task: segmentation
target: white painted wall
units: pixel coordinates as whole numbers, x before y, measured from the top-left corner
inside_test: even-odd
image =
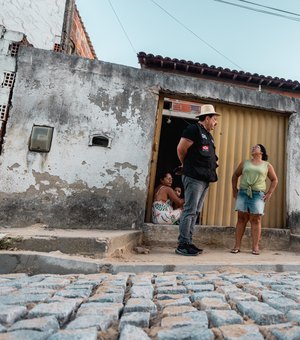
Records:
[[[43,49],[52,50],[55,43],[60,43],[64,17],[65,5],[65,0],[0,0],[0,25],[4,26],[9,30],[21,32],[27,36],[27,39],[34,47]]]

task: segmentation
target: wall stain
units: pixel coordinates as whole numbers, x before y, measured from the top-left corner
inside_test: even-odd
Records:
[[[126,169],[127,168],[134,170],[137,170],[138,168],[137,166],[133,165],[128,162],[121,163],[117,162],[114,164],[116,168]]]
[[[13,170],[20,167],[21,165],[17,163],[12,164],[14,165],[8,167],[9,170]]]

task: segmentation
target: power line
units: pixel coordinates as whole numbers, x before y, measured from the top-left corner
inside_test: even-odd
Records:
[[[276,11],[285,13],[290,14],[297,16],[300,16],[300,14],[296,13],[283,10],[276,8],[263,5],[255,3],[250,1],[242,0],[236,0],[238,1],[246,3],[253,4],[253,5],[269,9]]]
[[[184,24],[176,18],[161,6],[153,0],[149,0],[153,3],[168,15],[179,24],[185,28],[187,30],[212,49],[217,53],[223,57],[227,60],[232,64],[239,68],[241,71],[242,69],[242,67],[237,64],[222,53],[214,47],[199,36],[190,29]]]
[[[135,54],[137,54],[137,52],[132,43],[128,35],[119,18],[110,0],[108,0],[109,3],[119,23],[124,33],[132,48]]]
[[[258,12],[262,13],[276,16],[291,20],[299,22],[300,20],[300,19],[293,17],[279,14],[270,12],[268,11],[256,9],[250,7],[237,4],[222,0],[213,0],[215,1],[230,5],[238,7],[243,8],[254,11],[254,12]]]

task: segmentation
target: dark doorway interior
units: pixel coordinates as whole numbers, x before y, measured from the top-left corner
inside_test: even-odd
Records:
[[[193,120],[189,120],[185,118],[163,116],[161,132],[160,139],[156,177],[156,187],[159,183],[159,174],[166,172],[170,172],[174,179],[173,183],[173,187],[178,186],[182,187],[181,176],[173,174],[173,170],[180,164],[177,154],[177,146],[179,141],[181,137],[182,132],[186,126],[194,122]]]

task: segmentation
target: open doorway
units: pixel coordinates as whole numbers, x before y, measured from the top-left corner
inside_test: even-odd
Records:
[[[152,157],[152,169],[150,179],[150,183],[147,201],[147,205],[145,219],[146,222],[151,222],[151,214],[154,191],[154,189],[159,183],[159,178],[162,173],[169,172],[173,175],[173,188],[177,186],[181,187],[183,193],[183,188],[180,175],[175,175],[173,170],[180,165],[180,162],[177,155],[177,147],[183,131],[188,125],[197,122],[195,115],[200,112],[201,104],[174,99],[163,98],[158,111],[157,131],[158,135],[155,138],[154,145],[155,145]]]

